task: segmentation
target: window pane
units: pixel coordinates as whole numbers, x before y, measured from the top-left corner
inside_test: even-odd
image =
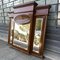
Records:
[[[59,27],[60,25],[60,20],[57,20],[57,23]]]
[[[33,1],[35,0],[24,0],[24,2],[28,2]]]
[[[4,16],[3,18],[1,15],[0,20],[4,20]]]
[[[15,9],[12,7],[10,7],[10,11],[13,11]]]
[[[39,48],[41,45],[41,41],[40,43],[41,37],[41,32],[42,28],[43,18],[36,18],[36,22],[35,31],[34,39],[33,46],[33,51],[37,52],[38,54],[39,52]]]
[[[1,12],[0,15],[1,17]]]
[[[56,13],[49,13],[48,19],[57,19],[58,18],[58,14]]]
[[[8,14],[6,13],[4,13],[4,16],[8,16]]]
[[[60,3],[58,6],[58,11],[60,11]]]
[[[4,10],[0,10],[0,13],[4,12],[2,11]]]
[[[8,0],[3,0],[3,3],[8,3],[10,1]]]
[[[3,16],[4,16],[3,12],[2,15]]]
[[[15,0],[10,0],[10,2],[13,1]]]
[[[51,5],[50,11],[53,12],[57,12],[58,11],[57,7],[59,6],[57,5]]]
[[[36,0],[36,2],[40,5],[45,5],[45,0],[37,0],[39,1]]]
[[[7,4],[5,4],[4,3],[3,8],[6,8],[7,6]]]
[[[56,4],[57,2],[57,0],[46,0],[46,4]]]
[[[0,5],[2,5],[2,2],[0,2]]]
[[[9,12],[10,10],[10,8],[6,8],[5,10],[4,8],[4,12]]]
[[[60,2],[60,0],[59,0],[59,4]]]
[[[58,18],[60,18],[60,11],[58,14]]]
[[[3,20],[0,19],[0,23],[3,23]]]
[[[5,16],[5,20],[9,20],[9,19],[8,15],[6,18]]]
[[[48,20],[48,24],[47,22],[48,26],[56,26],[56,20]]]
[[[5,20],[5,23],[8,24],[9,24],[9,20]]]
[[[15,1],[14,0],[14,5],[22,4],[22,0],[19,1],[19,0]]]
[[[0,9],[2,9],[2,5],[0,5]]]
[[[13,6],[13,2],[9,3],[8,2],[7,7]]]

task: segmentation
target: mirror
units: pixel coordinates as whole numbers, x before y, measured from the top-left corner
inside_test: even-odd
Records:
[[[34,52],[39,53],[39,48],[41,45],[40,41],[41,39],[42,27],[43,22],[43,18],[39,17],[36,18],[35,31],[34,38],[33,47],[33,51],[36,51]]]
[[[30,17],[27,15],[20,15],[22,16],[17,16],[15,19],[15,23],[14,34],[14,38],[13,45],[15,45],[24,49],[27,50],[28,48],[29,35],[30,25]]]

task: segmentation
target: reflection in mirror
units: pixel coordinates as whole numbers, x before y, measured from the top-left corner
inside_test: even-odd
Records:
[[[40,41],[41,35],[42,30],[41,32],[42,28],[43,18],[36,18],[36,22],[35,31],[34,39],[33,46],[33,51],[37,52],[38,54],[39,52],[39,48],[41,45]]]
[[[26,50],[28,49],[28,44],[29,36],[30,24],[30,20],[25,16],[26,17],[23,16],[19,17],[19,16],[15,19],[17,19],[15,22],[14,37],[14,43],[13,44]]]

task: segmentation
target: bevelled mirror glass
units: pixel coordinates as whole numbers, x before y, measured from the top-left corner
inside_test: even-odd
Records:
[[[15,19],[15,23],[14,34],[14,38],[13,45],[15,45],[22,48],[27,50],[28,48],[29,35],[30,25],[30,15],[19,15],[21,16],[18,15]]]
[[[42,27],[43,22],[43,18],[39,17],[36,18],[35,31],[34,38],[33,47],[33,51],[37,52],[38,54],[39,52],[39,48],[41,45],[40,41],[41,37]]]

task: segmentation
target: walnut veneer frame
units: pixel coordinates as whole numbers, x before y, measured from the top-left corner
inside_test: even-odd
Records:
[[[11,31],[10,32],[11,28],[11,19],[13,18],[12,15],[10,17],[9,29],[8,40],[8,44],[9,44],[18,49],[19,50],[20,50],[28,54],[37,55],[35,56],[43,57],[44,52],[45,38],[46,29],[47,19],[48,14],[50,7],[51,6],[36,6],[38,5],[34,2],[31,2],[26,4],[15,6],[14,9],[23,8],[24,7],[33,5],[33,10],[28,11],[24,11],[20,12],[22,11],[16,13],[16,12],[10,12],[10,14],[14,13],[12,14],[14,15],[15,14],[19,14],[24,13],[33,12],[31,20],[30,29],[29,39],[28,44],[28,50],[23,49],[20,47],[16,47],[18,46],[13,45],[14,37],[14,30],[13,28],[12,35],[13,39],[12,37],[12,43],[10,43],[10,39]],[[33,45],[34,37],[35,25],[36,21],[36,17],[42,17],[43,19],[42,31],[41,36],[41,40],[40,41],[42,45],[41,46],[40,48],[39,46],[39,53],[34,52],[33,49]]]

